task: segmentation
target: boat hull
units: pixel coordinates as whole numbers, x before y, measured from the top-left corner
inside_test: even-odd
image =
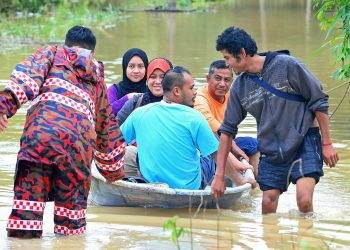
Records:
[[[133,207],[150,207],[173,208],[199,207],[202,206],[208,208],[217,208],[216,201],[212,196],[210,188],[203,190],[195,190],[175,189],[156,186],[149,184],[134,183],[120,180],[113,183],[107,183],[105,179],[99,173],[94,166],[92,169],[92,180],[89,197],[90,204],[102,206]],[[229,208],[241,197],[243,193],[248,191],[252,188],[250,184],[245,184],[241,186],[226,188],[224,196],[219,199],[219,208]]]

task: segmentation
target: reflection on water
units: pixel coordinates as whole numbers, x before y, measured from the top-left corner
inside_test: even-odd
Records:
[[[0,135],[0,249],[59,249],[64,248],[91,249],[112,249],[117,248],[140,249],[177,249],[171,242],[170,232],[162,232],[162,222],[176,214],[180,217],[178,226],[193,229],[179,242],[183,249],[245,249],[249,248],[260,249],[329,249],[346,249],[350,244],[350,201],[349,196],[350,184],[346,177],[350,175],[350,113],[348,98],[331,119],[332,138],[342,158],[335,170],[325,167],[325,175],[316,187],[314,198],[314,207],[316,212],[313,218],[299,218],[295,198],[295,187],[291,186],[287,192],[281,196],[277,215],[261,216],[261,191],[255,190],[245,196],[230,210],[217,210],[201,209],[197,214],[195,209],[169,209],[89,207],[87,232],[84,236],[66,237],[56,237],[53,233],[53,203],[48,203],[44,220],[44,236],[42,240],[27,240],[7,239],[5,229],[12,202],[12,186],[16,157],[19,147],[19,140],[25,120],[25,108],[21,109],[16,116],[10,119],[10,128],[6,133]],[[327,92],[341,83],[330,78],[331,74],[335,69],[328,51],[315,55],[314,51],[323,44],[325,35],[319,31],[318,23],[310,6],[310,0],[304,1],[289,0],[283,1],[272,0],[268,1],[240,0],[216,7],[215,12],[201,13],[146,13],[142,12],[128,13],[128,17],[107,31],[95,29],[98,41],[96,56],[104,61],[106,69],[106,79],[108,84],[121,80],[121,58],[124,52],[131,47],[139,47],[145,50],[150,58],[161,56],[167,57],[173,61],[175,65],[183,65],[190,69],[198,84],[204,84],[209,64],[222,56],[215,49],[215,41],[219,33],[225,28],[231,25],[244,27],[255,37],[260,51],[280,49],[289,49],[293,55],[301,59],[307,66],[322,82]],[[35,48],[25,48],[11,52],[11,55],[0,54],[1,65],[0,70],[0,79],[6,79],[16,63],[32,52]],[[253,117],[248,117],[240,127],[239,134],[255,136],[256,126]],[[335,109],[345,92],[346,85],[329,93],[330,97],[330,112]],[[7,81],[0,81],[1,89]]]
[[[214,210],[208,210],[199,217],[191,219],[188,210],[180,209],[173,210],[141,208],[113,208],[89,207],[88,212],[88,227],[86,235],[66,237],[58,237],[53,234],[53,222],[46,216],[44,220],[44,234],[42,240],[28,240],[8,239],[0,244],[2,248],[19,249],[46,248],[59,249],[63,247],[72,247],[80,249],[88,249],[92,248],[103,249],[177,249],[171,244],[170,232],[164,232],[160,225],[172,214],[178,214],[181,218],[178,222],[178,227],[183,227],[191,230],[179,241],[183,249],[228,249],[232,248],[275,249],[346,249],[349,243],[350,226],[346,226],[338,220],[328,220],[320,218],[300,218],[296,210],[292,210],[285,214],[275,214],[264,216],[230,210],[225,210],[218,212]],[[47,207],[46,213],[52,215],[53,207],[51,203]],[[1,209],[1,213],[10,213],[10,208]],[[5,239],[5,230],[1,230],[0,238]],[[3,229],[6,224],[2,219],[0,224]]]

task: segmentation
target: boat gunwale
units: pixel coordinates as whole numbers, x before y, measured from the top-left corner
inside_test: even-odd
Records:
[[[98,172],[96,168],[92,168],[92,177],[97,179],[103,182],[113,185],[123,188],[127,188],[146,192],[150,192],[162,194],[182,195],[201,196],[211,196],[211,191],[210,186],[203,190],[176,189],[168,187],[161,187],[146,183],[135,183],[122,180],[118,180],[112,183],[108,183],[104,177]],[[246,183],[242,185],[235,187],[226,187],[224,195],[238,193],[251,189],[251,183]]]

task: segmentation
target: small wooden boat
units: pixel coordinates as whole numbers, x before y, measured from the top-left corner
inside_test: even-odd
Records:
[[[119,180],[113,183],[107,183],[104,177],[101,175],[93,164],[92,171],[92,179],[89,197],[89,203],[93,205],[106,206],[129,207],[152,207],[175,208],[197,207],[202,206],[208,208],[216,208],[216,200],[211,195],[210,187],[208,187],[204,190],[196,190],[176,189],[160,186],[150,183],[135,183],[127,181]],[[248,192],[251,188],[251,184],[247,183],[241,186],[234,186],[226,188],[224,196],[219,199],[219,208],[229,208],[241,197],[244,192]],[[247,170],[244,177],[250,177],[254,178],[253,174],[251,170]]]

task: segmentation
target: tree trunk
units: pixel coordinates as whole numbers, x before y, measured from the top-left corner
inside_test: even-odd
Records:
[[[168,9],[171,10],[176,10],[176,0],[168,0]]]

